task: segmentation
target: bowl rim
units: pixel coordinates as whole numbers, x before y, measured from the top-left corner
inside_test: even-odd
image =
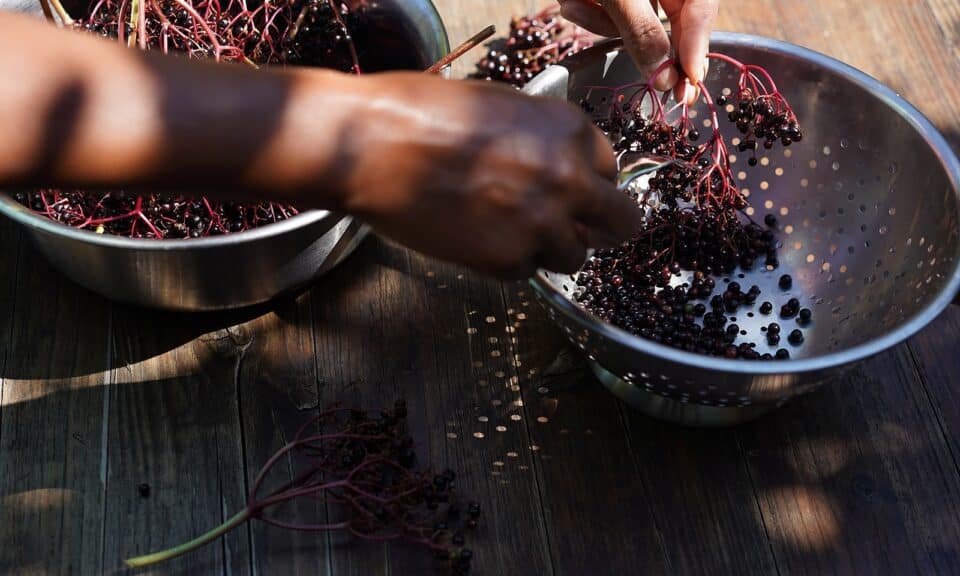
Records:
[[[710,357],[670,347],[632,334],[599,319],[573,303],[548,281],[541,268],[529,281],[546,302],[577,324],[622,346],[679,364],[693,366],[709,363],[709,369],[731,374],[769,376],[823,371],[861,361],[894,347],[923,329],[946,309],[960,289],[960,241],[954,254],[953,273],[940,293],[896,329],[846,349],[816,356],[772,362],[762,362]],[[939,130],[916,108],[897,93],[871,76],[830,56],[787,42],[749,34],[728,32],[715,32],[710,36],[713,43],[741,46],[773,52],[812,62],[852,82],[883,101],[906,121],[928,145],[939,160],[958,200],[957,209],[960,214],[960,162]],[[567,60],[568,65],[575,64],[598,54],[606,54],[623,49],[622,39],[613,39],[599,43]],[[540,74],[546,74],[551,67]]]
[[[97,233],[93,230],[77,228],[51,220],[22,205],[10,196],[8,192],[2,191],[0,195],[0,213],[33,232],[40,232],[67,239],[98,246],[143,251],[171,251],[212,249],[227,246],[234,246],[291,232],[323,221],[329,218],[341,219],[341,216],[327,210],[306,210],[284,220],[248,230],[215,236],[185,239],[130,238],[122,236]]]

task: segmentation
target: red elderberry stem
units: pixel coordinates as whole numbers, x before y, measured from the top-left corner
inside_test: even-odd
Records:
[[[336,4],[336,0],[328,0],[333,11],[335,18],[342,29],[347,39],[348,46],[353,62],[353,72],[358,75],[361,75],[361,70],[355,44],[343,19],[339,8]]]
[[[194,28],[199,24],[203,29],[210,41],[214,51],[214,59],[219,62],[222,49],[216,34],[209,26],[204,18],[196,11],[192,5],[182,0],[172,0],[178,5],[188,12],[193,18]]]

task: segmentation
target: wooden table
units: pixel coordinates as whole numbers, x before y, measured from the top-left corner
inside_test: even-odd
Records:
[[[960,573],[960,356],[960,310],[952,309],[914,340],[866,363],[847,378],[750,425],[723,431],[687,430],[649,420],[624,408],[578,367],[555,359],[566,349],[523,285],[495,283],[374,239],[308,294],[248,315],[192,316],[150,312],[110,304],[72,285],[49,269],[9,222],[0,225],[0,372],[3,376],[0,418],[0,573],[95,573],[118,571],[122,558],[174,544],[214,526],[240,508],[253,473],[316,407],[338,400],[376,406],[403,394],[408,400],[422,454],[459,471],[461,489],[483,501],[486,518],[474,540],[476,574],[691,574]],[[944,0],[880,0],[873,2],[758,0],[724,3],[718,28],[771,35],[830,53],[874,75],[916,103],[951,139],[960,144],[960,5]],[[293,534],[255,524],[156,572],[246,574],[428,574],[431,561],[409,546],[352,544],[338,537]],[[504,27],[510,14],[531,11],[536,1],[441,0],[439,4],[454,42],[492,22]],[[304,517],[316,511],[302,504],[291,513]]]

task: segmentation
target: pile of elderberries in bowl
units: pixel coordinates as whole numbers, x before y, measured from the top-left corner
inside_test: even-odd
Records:
[[[298,211],[297,207],[275,203],[216,202],[207,198],[168,194],[136,194],[120,190],[106,191],[40,189],[0,195],[0,212],[21,224],[44,256],[70,279],[111,299],[144,306],[184,310],[207,310],[237,308],[261,303],[302,288],[346,258],[367,234],[367,227],[348,217],[321,211]],[[430,0],[388,0],[372,3],[349,0],[296,0],[280,3],[249,3],[224,0],[144,0],[137,27],[132,26],[125,3],[117,0],[79,0],[71,3],[70,13],[58,2],[60,24],[78,34],[94,34],[139,49],[255,67],[312,66],[359,74],[395,69],[424,70],[447,54],[449,47],[444,25]]]
[[[957,161],[945,141],[919,112],[879,82],[846,65],[812,51],[767,38],[719,32],[712,37],[709,72],[692,106],[653,89],[653,79],[674,62],[668,61],[650,78],[642,77],[618,40],[581,47],[522,82],[522,71],[503,75],[489,67],[492,59],[514,69],[545,52],[522,47],[527,38],[493,49],[478,65],[477,76],[515,84],[529,94],[564,98],[584,109],[626,163],[640,155],[671,158],[673,163],[633,183],[627,191],[646,214],[643,226],[624,245],[592,253],[576,275],[541,270],[531,281],[548,314],[584,354],[601,382],[622,399],[651,415],[689,425],[724,425],[751,419],[844,373],[860,361],[899,342],[921,328],[949,304],[960,253]],[[555,29],[547,17],[515,21],[527,30]]]

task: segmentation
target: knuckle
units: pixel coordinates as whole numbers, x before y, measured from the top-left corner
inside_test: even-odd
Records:
[[[640,52],[637,56],[645,63],[653,63],[658,61],[666,55],[670,48],[669,41],[659,20],[645,17],[637,17],[631,24],[631,32]]]

